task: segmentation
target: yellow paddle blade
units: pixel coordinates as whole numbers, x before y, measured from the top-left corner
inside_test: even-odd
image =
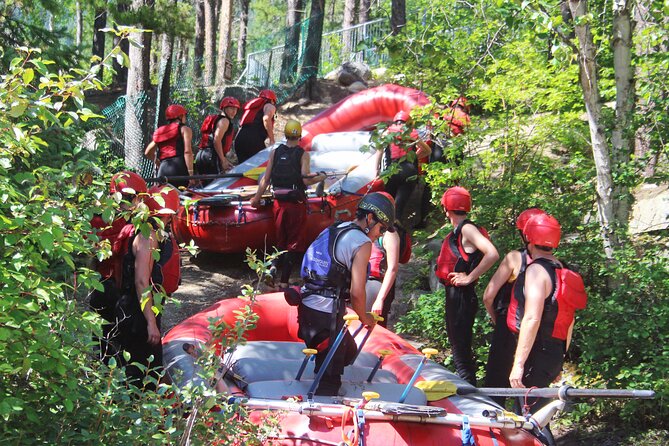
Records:
[[[423,390],[426,395],[428,401],[436,401],[456,394],[457,390],[457,386],[453,383],[449,381],[420,381],[414,384],[416,388]]]
[[[258,179],[260,175],[264,174],[266,167],[264,166],[260,166],[248,170],[243,173],[243,176],[249,178],[257,180]]]

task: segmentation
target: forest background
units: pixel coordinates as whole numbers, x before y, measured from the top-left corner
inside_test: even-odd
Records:
[[[247,53],[286,43],[280,79],[270,87],[314,97],[313,80],[320,74],[321,35],[328,31],[379,18],[388,24],[387,33],[371,42],[385,70],[382,80],[422,89],[442,105],[462,94],[471,100],[473,121],[467,134],[449,141],[450,160],[464,154],[464,162],[430,165],[427,178],[435,193],[456,182],[470,189],[475,199],[474,219],[488,228],[500,253],[518,247],[512,219],[527,206],[539,206],[557,217],[566,235],[557,255],[578,266],[588,286],[589,308],[579,314],[569,359],[572,383],[580,387],[647,388],[659,393],[655,401],[590,401],[578,404],[565,420],[575,429],[604,422],[604,431],[616,424],[628,443],[662,444],[667,442],[669,346],[669,267],[666,223],[639,231],[632,215],[636,190],[667,183],[669,5],[662,1],[453,1],[289,0],[102,1],[44,0],[0,3],[0,143],[0,417],[0,438],[5,444],[60,443],[174,443],[186,437],[201,442],[224,437],[230,442],[265,438],[261,427],[227,422],[233,411],[188,418],[163,410],[178,400],[209,407],[216,398],[202,388],[175,394],[163,387],[160,400],[124,387],[119,369],[98,363],[93,357],[90,333],[99,330],[99,319],[80,305],[88,289],[99,286],[98,277],[86,267],[88,258],[100,254],[89,223],[95,213],[110,217],[119,207],[105,191],[109,175],[124,165],[139,169],[140,152],[166,104],[182,97],[169,86],[178,81],[171,66],[186,64],[193,109],[210,100],[231,79],[242,79]],[[123,154],[113,149],[115,141],[98,137],[96,150],[87,150],[87,136],[110,125],[87,100],[101,93],[107,95],[125,93]],[[443,343],[441,293],[422,295],[398,327],[408,333],[434,333],[433,343]],[[476,324],[478,357],[485,357],[487,322],[482,314]],[[292,39],[298,26],[307,36],[306,51],[299,55]],[[428,121],[431,112],[416,113],[418,122]],[[442,216],[433,215],[433,228],[440,228]],[[354,50],[369,50],[370,42],[362,42]]]

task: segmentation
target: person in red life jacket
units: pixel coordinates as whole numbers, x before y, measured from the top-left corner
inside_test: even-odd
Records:
[[[406,204],[416,185],[418,172],[418,158],[430,157],[431,148],[419,138],[418,130],[409,128],[408,123],[410,117],[408,112],[400,111],[395,116],[392,123],[385,132],[385,136],[390,134],[392,141],[384,150],[377,151],[377,177],[390,169],[392,163],[397,163],[397,171],[388,178],[384,187],[385,191],[395,198],[397,217],[401,221]]]
[[[234,165],[225,157],[231,150],[234,137],[234,129],[232,121],[241,107],[240,103],[236,98],[228,96],[222,99],[220,105],[221,114],[215,115],[210,115],[206,117],[201,127],[201,135],[200,149],[196,157],[195,162],[196,169],[198,174],[218,174],[230,170]]]
[[[266,147],[265,140],[269,138],[269,146],[275,145],[274,130],[274,119],[276,108],[277,97],[274,91],[270,90],[263,90],[259,92],[259,97],[252,100],[244,105],[244,111],[240,123],[240,128],[234,142],[238,163],[242,163]]]
[[[571,340],[576,310],[585,308],[587,298],[582,278],[575,272],[570,270],[554,256],[553,251],[558,247],[561,236],[561,228],[559,223],[552,215],[540,214],[530,218],[525,225],[524,230],[528,252],[533,261],[518,277],[513,287],[506,320],[508,328],[518,336],[517,345],[509,378],[510,385],[514,388],[535,387],[546,387],[560,376],[565,355]],[[523,410],[533,412],[544,406],[547,400],[528,399]]]
[[[363,325],[374,327],[375,319],[366,312],[366,295],[365,290],[372,243],[387,231],[394,231],[394,205],[388,197],[380,193],[371,193],[360,199],[354,221],[335,224],[324,230],[308,248],[303,260],[301,273],[303,282],[298,310],[298,335],[308,347],[319,350],[315,358],[315,372],[320,369],[332,343],[344,324],[343,317],[346,313],[346,301],[349,297],[352,308]],[[337,395],[345,366],[350,365],[356,357],[357,345],[348,330],[325,372],[316,391],[316,395]]]
[[[494,327],[486,368],[484,387],[510,388],[508,377],[511,371],[516,345],[515,335],[507,328],[506,318],[513,285],[520,274],[524,273],[531,260],[526,247],[527,242],[523,231],[526,223],[533,215],[546,214],[543,210],[536,208],[530,208],[520,213],[515,223],[524,246],[522,249],[510,251],[504,258],[489,282],[484,292],[483,301]],[[504,406],[506,397],[491,397],[502,406]]]
[[[176,291],[180,275],[178,256],[178,248],[168,231],[172,218],[179,206],[179,192],[170,185],[153,186],[144,200],[150,214],[151,230],[146,235],[129,224],[124,230],[127,236],[114,247],[118,252],[123,253],[123,288],[116,310],[118,333],[117,338],[121,352],[118,356],[121,362],[126,368],[126,376],[131,384],[140,386],[142,380],[147,373],[133,363],[138,363],[151,370],[151,375],[157,379],[162,365],[161,326],[161,313],[153,311],[159,309],[161,304],[156,297]],[[126,363],[122,354],[123,350],[130,354],[130,360]],[[144,388],[152,389],[156,387],[150,384]],[[158,252],[157,261],[153,253]]]
[[[280,251],[287,251],[276,259],[270,269],[270,283],[273,287],[278,265],[282,265],[282,270],[279,287],[287,289],[293,266],[298,262],[305,249],[303,236],[307,217],[307,204],[306,189],[309,185],[317,183],[326,178],[324,174],[310,175],[310,155],[299,146],[302,131],[300,123],[295,120],[290,120],[286,123],[284,131],[286,138],[285,144],[281,144],[273,150],[270,154],[265,173],[260,181],[255,195],[250,202],[253,207],[259,207],[262,196],[271,183],[274,196],[273,213],[276,236],[276,246]]]
[[[394,225],[395,231],[385,233],[372,243],[370,258],[368,279],[366,285],[366,310],[382,317],[384,321],[379,321],[379,325],[386,327],[392,303],[395,297],[395,282],[399,268],[400,254],[400,224],[396,221]],[[394,204],[394,199],[386,192],[379,192],[387,197]]]
[[[445,320],[448,337],[456,370],[459,376],[476,387],[476,364],[473,357],[472,346],[473,325],[478,306],[478,301],[475,290],[476,280],[493,266],[500,256],[487,236],[486,231],[467,219],[467,214],[471,209],[472,201],[469,192],[464,188],[457,186],[448,189],[443,195],[441,202],[444,210],[454,229],[444,241],[437,262],[437,276],[445,287],[446,294],[445,307]]]
[[[100,315],[107,322],[102,325],[102,336],[99,340],[99,353],[101,359],[110,357],[117,349],[109,342],[114,320],[114,309],[119,297],[121,285],[120,279],[122,259],[112,251],[111,256],[101,260],[93,259],[92,268],[99,273],[101,278],[102,290],[92,290],[88,296],[90,307]],[[132,171],[122,171],[112,176],[109,189],[111,195],[120,201],[119,208],[121,214],[110,223],[106,222],[101,215],[94,215],[91,224],[98,238],[98,247],[107,244],[111,248],[119,237],[124,227],[129,224],[130,213],[147,191],[147,185],[142,177]]]
[[[157,176],[164,177],[193,175],[193,152],[191,144],[192,140],[192,130],[185,124],[187,111],[182,105],[172,104],[165,110],[165,117],[169,124],[160,127],[154,132],[152,140],[146,148],[144,153],[146,158],[154,161],[157,169]],[[169,180],[176,187],[185,187],[196,184],[194,181],[182,180]]]

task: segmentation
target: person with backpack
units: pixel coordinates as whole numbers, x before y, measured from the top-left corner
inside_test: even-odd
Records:
[[[546,214],[543,210],[535,207],[527,209],[520,213],[516,220],[516,225],[524,247],[507,253],[487,285],[483,295],[483,301],[494,327],[486,368],[484,387],[509,388],[510,384],[508,378],[511,371],[516,345],[515,335],[507,328],[506,319],[512,288],[518,276],[524,272],[532,260],[527,251],[527,242],[524,232],[525,225],[529,219],[535,215]],[[504,407],[506,398],[501,396],[491,398]]]
[[[411,245],[410,236],[397,220],[394,224],[395,232],[387,232],[377,239],[372,245],[368,278],[366,285],[366,311],[382,316],[383,320],[377,323],[386,328],[391,307],[395,297],[395,283],[400,263],[407,263],[411,254]],[[380,192],[385,195],[392,200],[391,196],[385,192]]]
[[[371,193],[360,199],[354,221],[335,224],[325,229],[308,248],[303,260],[301,273],[303,282],[298,310],[298,335],[308,347],[318,350],[315,359],[315,372],[319,371],[335,338],[344,324],[343,317],[346,313],[346,301],[350,300],[352,309],[359,317],[360,322],[370,328],[375,325],[375,319],[366,312],[366,292],[367,270],[373,242],[388,231],[394,231],[395,210],[393,202],[384,194]],[[337,395],[341,385],[341,376],[345,367],[354,361],[357,349],[355,341],[347,330],[315,391],[316,395]]]
[[[238,163],[242,163],[266,147],[265,140],[269,138],[269,146],[275,145],[274,130],[274,119],[276,111],[276,107],[277,97],[274,91],[266,89],[260,91],[258,97],[248,102],[244,106],[244,111],[240,123],[240,128],[234,142]]]
[[[186,124],[187,111],[182,105],[172,104],[165,109],[165,117],[168,123],[160,127],[154,132],[152,140],[145,149],[145,157],[153,161],[156,167],[158,177],[185,176],[193,176],[193,168],[192,131]],[[170,180],[169,182],[176,187],[185,187],[196,184],[194,181],[182,180]]]
[[[301,137],[301,124],[295,120],[288,120],[283,131],[287,140],[270,152],[268,163],[264,175],[260,181],[255,195],[250,201],[251,206],[258,208],[262,197],[268,186],[272,185],[274,198],[273,205],[273,214],[276,238],[276,247],[281,251],[286,251],[279,258],[275,259],[270,269],[270,285],[274,286],[274,280],[277,273],[277,267],[282,264],[282,270],[279,287],[287,288],[293,267],[299,260],[305,249],[303,236],[307,217],[307,202],[306,189],[309,185],[317,183],[326,178],[324,174],[310,175],[310,155],[299,146],[299,141]]]
[[[198,152],[195,159],[195,165],[198,174],[218,174],[230,170],[234,165],[225,157],[230,151],[232,147],[234,129],[232,121],[241,107],[240,102],[234,97],[228,96],[221,99],[220,106],[221,113],[209,115],[205,118],[201,127],[201,139]]]
[[[123,229],[130,221],[131,213],[147,192],[147,185],[143,178],[135,172],[125,170],[113,175],[110,182],[109,191],[119,202],[120,215],[110,223],[106,222],[102,215],[95,215],[91,221],[91,225],[97,235],[99,248],[105,245],[112,249]],[[89,306],[105,320],[102,326],[102,337],[98,339],[100,360],[114,356],[116,349],[110,341],[110,334],[113,329],[114,315],[114,310],[119,297],[121,285],[120,281],[121,259],[112,251],[112,255],[102,260],[94,259],[92,266],[100,275],[102,290],[94,289],[89,294]]]
[[[385,172],[392,171],[391,164],[396,163],[398,168],[386,181],[384,188],[395,200],[397,216],[398,220],[402,220],[404,209],[417,183],[418,172],[418,160],[429,157],[431,150],[428,144],[421,140],[417,130],[409,127],[410,114],[405,111],[399,111],[395,116],[392,123],[383,134],[391,138],[390,144],[383,149],[377,151],[377,177]]]
[[[570,343],[574,326],[575,311],[585,308],[587,301],[584,284],[580,275],[566,266],[556,258],[553,251],[559,246],[561,235],[560,223],[552,215],[540,214],[531,217],[525,225],[524,230],[528,252],[533,261],[518,277],[513,287],[506,320],[509,330],[517,336],[517,345],[509,378],[510,385],[514,388],[537,387],[546,387],[560,376],[565,355]],[[536,412],[549,401],[544,399],[528,398],[522,411]]]
[[[499,257],[497,250],[490,240],[485,229],[478,226],[466,217],[471,210],[472,202],[470,193],[463,187],[456,186],[450,188],[443,194],[441,202],[444,210],[454,229],[448,235],[444,241],[437,262],[437,276],[445,287],[445,321],[447,333],[456,370],[459,376],[476,387],[476,363],[473,356],[472,347],[473,325],[478,306],[478,301],[475,290],[477,279],[492,267]]]
[[[162,365],[161,326],[161,312],[153,312],[162,305],[157,296],[168,295],[177,290],[180,276],[179,251],[173,236],[169,232],[172,217],[176,213],[180,201],[178,191],[169,184],[152,187],[144,200],[149,213],[150,231],[146,234],[138,230],[132,225],[127,225],[113,248],[122,258],[121,296],[116,307],[117,339],[120,351],[118,357],[121,364],[125,366],[126,376],[130,384],[149,389],[156,389],[153,383],[142,386],[142,380],[148,374],[155,379],[159,378]],[[126,362],[122,352],[128,352],[131,358]]]

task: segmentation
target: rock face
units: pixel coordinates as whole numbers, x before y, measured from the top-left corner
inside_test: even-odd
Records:
[[[632,209],[632,214],[629,226],[629,232],[634,235],[644,233],[664,230],[669,228],[669,184],[663,184],[659,185],[651,184],[644,184],[634,191],[635,202]]]
[[[356,62],[345,62],[339,67],[326,75],[324,79],[333,80],[339,83],[340,85],[348,87],[354,84],[357,84],[353,88],[355,92],[360,91],[360,85],[363,85],[366,89],[368,86],[368,81],[371,79],[372,75],[370,68],[364,64]]]

